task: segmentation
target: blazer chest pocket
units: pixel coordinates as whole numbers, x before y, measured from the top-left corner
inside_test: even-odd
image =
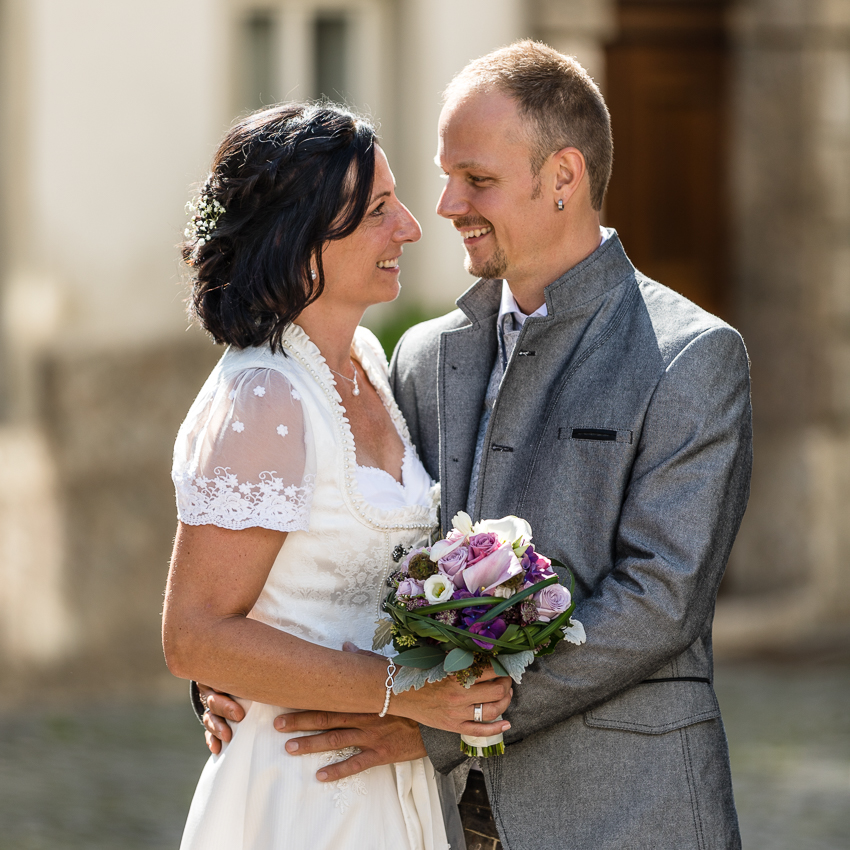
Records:
[[[632,443],[632,431],[628,430],[593,427],[568,427],[559,427],[558,436],[559,440],[576,440],[594,442]]]
[[[589,727],[621,730],[653,735],[659,735],[703,721],[718,718],[721,713],[712,686],[706,682],[683,679],[664,681],[650,679],[584,713],[584,721]]]

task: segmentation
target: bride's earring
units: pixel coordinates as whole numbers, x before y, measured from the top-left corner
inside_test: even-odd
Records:
[[[311,269],[311,278],[314,282],[317,278],[317,276],[318,276],[316,271]]]

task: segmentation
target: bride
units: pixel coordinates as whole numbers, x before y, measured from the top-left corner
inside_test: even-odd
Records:
[[[289,757],[283,747],[293,736],[274,729],[274,717],[301,709],[392,714],[434,727],[483,735],[498,734],[506,724],[494,721],[510,703],[510,680],[488,676],[467,690],[450,679],[397,695],[391,692],[387,658],[341,651],[345,642],[369,646],[395,553],[427,534],[433,522],[429,478],[417,457],[388,385],[386,358],[373,334],[358,325],[367,306],[396,298],[402,245],[420,238],[420,226],[396,196],[392,173],[371,125],[332,105],[283,104],[248,116],[227,133],[193,211],[182,253],[193,272],[193,314],[210,335],[228,348],[195,400],[177,436],[173,469],[179,520],[163,614],[163,644],[169,669],[179,677],[201,681],[237,697],[246,714],[219,755],[212,755],[199,780],[181,845],[184,850],[306,848],[313,850],[444,850],[447,846],[433,769],[427,758],[377,767],[347,779],[323,783],[315,776],[321,767],[352,753]],[[484,723],[471,724],[475,704],[483,704]]]

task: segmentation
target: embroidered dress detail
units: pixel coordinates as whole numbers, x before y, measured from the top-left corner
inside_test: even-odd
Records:
[[[372,769],[368,768],[360,773],[334,781],[324,783],[322,787],[333,792],[333,800],[335,807],[339,812],[344,813],[351,804],[349,791],[364,797],[368,792],[368,787],[365,779]],[[359,747],[348,747],[328,752],[315,754],[319,768],[335,764],[361,752]]]
[[[286,377],[275,370],[251,368],[204,386],[178,434],[173,471],[180,520],[189,525],[212,524],[233,530],[256,526],[282,531],[306,530],[309,525],[309,511],[314,482],[315,460],[300,403],[292,398],[292,387]],[[288,437],[290,430],[297,441],[289,439],[285,451],[280,448],[280,437]],[[271,458],[275,461],[273,469],[266,466]]]

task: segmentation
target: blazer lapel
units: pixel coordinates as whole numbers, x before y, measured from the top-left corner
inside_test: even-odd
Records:
[[[487,387],[495,359],[497,347],[496,319],[501,291],[501,281],[482,280],[456,302],[470,319],[472,324],[442,333],[438,366],[438,399],[440,443],[441,518],[443,530],[448,531],[452,516],[466,508],[479,426]]]

